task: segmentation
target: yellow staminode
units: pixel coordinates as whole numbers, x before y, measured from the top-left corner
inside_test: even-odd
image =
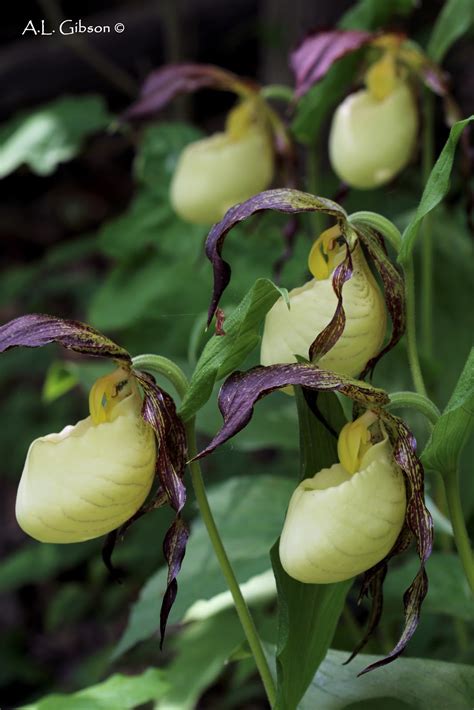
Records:
[[[396,57],[392,51],[386,51],[381,58],[370,66],[365,76],[365,83],[370,94],[376,99],[381,101],[391,94],[394,90],[398,82],[396,62]]]
[[[340,228],[336,225],[324,231],[314,243],[308,258],[308,266],[310,271],[315,278],[321,280],[327,279],[337,265],[336,261],[345,251],[345,246],[343,241],[339,241],[341,234]]]
[[[129,372],[119,367],[114,373],[102,377],[97,380],[92,387],[89,394],[89,411],[94,424],[98,424],[111,420],[112,412],[114,408],[119,402],[132,393],[132,380]]]
[[[361,462],[368,449],[372,446],[369,428],[377,419],[376,415],[368,410],[364,415],[353,422],[348,422],[342,429],[339,435],[337,448],[339,460],[342,465],[350,474],[354,474],[360,468]]]
[[[16,504],[16,517],[21,528],[32,537],[42,542],[61,543],[79,542],[103,535],[117,528],[133,516],[145,501],[154,480],[157,445],[152,427],[145,423],[141,415],[142,400],[133,375],[120,367],[113,373],[99,379],[92,387],[89,400],[91,416],[65,428],[60,433],[52,433],[35,440],[30,446],[18,490]]]
[[[322,470],[300,483],[292,495],[280,540],[280,558],[283,567],[290,576],[304,583],[332,583],[348,579],[370,568],[379,562],[389,553],[396,541],[404,524],[406,508],[406,494],[403,473],[394,460],[391,444],[381,423],[379,428],[382,440],[372,444],[368,435],[368,429],[376,420],[374,413],[368,413],[342,429],[339,441],[340,462]]]

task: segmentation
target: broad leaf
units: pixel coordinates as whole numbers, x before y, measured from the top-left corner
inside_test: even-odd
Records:
[[[270,563],[269,550],[282,529],[286,508],[294,485],[293,481],[273,476],[253,475],[230,479],[209,491],[210,504],[219,530],[239,583],[243,584],[253,577],[267,571]],[[199,600],[209,600],[217,595],[227,591],[227,586],[209,540],[207,532],[201,520],[197,520],[193,525],[180,575],[180,591],[170,615],[170,623],[181,621],[190,607]],[[131,614],[127,628],[115,651],[115,656],[122,654],[138,642],[155,634],[158,628],[161,598],[166,588],[166,570],[161,569],[144,586]]]
[[[233,652],[243,640],[244,634],[235,610],[227,610],[202,621],[192,623],[179,634],[174,645],[175,658],[166,669],[166,680],[170,688],[160,703],[160,707],[178,710],[192,710],[197,707],[201,693],[215,681],[222,671],[227,661]]]
[[[403,264],[409,260],[413,250],[423,218],[433,210],[443,199],[449,190],[451,172],[457,144],[463,130],[474,119],[474,115],[461,121],[456,122],[451,128],[449,137],[431,172],[430,176],[426,184],[415,215],[403,233],[402,245],[398,257],[398,261]]]
[[[61,694],[50,695],[31,705],[23,706],[23,710],[118,710],[132,710],[138,706],[161,699],[168,688],[168,684],[165,678],[165,673],[161,670],[150,668],[140,675],[135,676],[115,674],[101,683],[69,695]]]
[[[472,666],[415,658],[400,659],[389,667],[381,668],[375,673],[360,677],[356,676],[365,665],[375,663],[381,658],[376,656],[361,655],[346,666],[342,665],[346,659],[345,652],[331,650],[322,664],[302,702],[299,706],[299,710],[313,710],[318,707],[327,710],[341,710],[351,707],[353,703],[362,703],[359,707],[379,709],[393,706],[388,704],[390,699],[398,701],[397,708],[441,710],[471,710],[474,693],[474,670]],[[378,703],[369,704],[372,699]]]
[[[445,55],[452,45],[458,39],[470,29],[474,23],[474,5],[471,0],[447,0],[439,14],[431,34],[427,49],[428,55],[436,62],[441,63]]]
[[[430,582],[429,592],[423,606],[423,616],[427,613],[449,615],[467,621],[474,621],[474,607],[472,595],[465,577],[459,558],[455,554],[435,552],[427,562],[426,567]],[[408,585],[415,575],[419,564],[414,558],[405,561],[398,567],[389,571],[384,587],[385,597],[394,609],[399,607],[400,590]]]
[[[323,660],[332,641],[339,618],[343,610],[345,599],[353,580],[333,584],[321,585],[304,584],[293,579],[283,570],[280,562],[277,543],[272,550],[272,563],[277,582],[279,613],[279,621],[277,659],[277,669],[278,681],[276,706],[278,710],[289,710],[297,707],[320,664]]]
[[[32,171],[40,175],[49,175],[57,168],[58,164],[70,160],[78,154],[86,138],[90,135],[106,128],[111,120],[101,97],[95,96],[85,96],[83,97],[66,97],[45,105],[33,112],[24,113],[15,117],[8,123],[0,127],[0,178],[9,174],[23,164],[28,165]]]
[[[463,448],[466,443],[474,425],[474,349],[472,349],[450,400],[441,416],[435,425],[430,438],[422,456],[422,460],[425,466],[442,474],[453,471],[457,468],[459,457]]]
[[[209,399],[216,380],[224,377],[242,364],[245,358],[260,341],[260,326],[267,312],[283,293],[280,289],[267,279],[258,279],[239,305],[224,322],[224,335],[214,335],[207,343],[200,357],[190,382],[189,388],[180,409],[180,416],[185,420],[191,418],[205,403]]]
[[[324,585],[304,584],[291,578],[281,566],[277,542],[272,550],[271,557],[277,584],[278,600],[278,644],[276,656],[277,666],[277,707],[283,710],[296,707],[313,677],[319,665],[324,658],[331,643],[344,603],[347,592],[353,580]],[[319,419],[312,412],[301,389],[297,388],[295,393],[298,409],[301,448],[300,477],[306,478],[337,461],[337,435],[346,421],[337,398],[331,393],[306,393],[312,407],[317,408]]]
[[[356,29],[361,30],[374,30],[386,27],[394,16],[408,16],[415,8],[416,4],[416,0],[390,0],[390,2],[381,2],[378,0],[360,0],[344,14],[338,25],[343,29],[352,30]]]

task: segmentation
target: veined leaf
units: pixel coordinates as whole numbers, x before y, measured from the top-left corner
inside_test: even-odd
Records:
[[[327,710],[342,710],[356,703],[365,703],[361,707],[375,709],[389,707],[388,702],[392,699],[398,701],[397,708],[441,710],[471,710],[474,693],[474,670],[473,666],[415,658],[401,658],[394,664],[380,669],[375,673],[357,677],[358,672],[367,664],[371,665],[379,660],[379,656],[361,655],[346,666],[342,665],[347,659],[345,652],[331,650],[318,671],[311,686],[300,705],[298,710],[313,710],[318,707]]]
[[[283,291],[266,279],[258,279],[239,305],[224,323],[225,335],[214,335],[206,345],[196,366],[188,391],[179,411],[181,417],[186,420],[193,416],[205,403],[209,398],[216,380],[224,377],[240,365],[251,350],[256,346],[260,339],[259,333],[260,325],[268,311],[280,296],[284,295]]]
[[[470,29],[474,23],[474,5],[471,0],[447,0],[438,16],[430,37],[427,49],[428,54],[435,62],[440,63],[451,46],[458,39]]]
[[[24,706],[22,710],[118,710],[132,710],[138,706],[161,698],[169,687],[165,677],[165,673],[161,670],[150,668],[140,675],[134,676],[116,674],[101,683],[69,695],[63,694],[56,694],[50,695],[33,704]]]
[[[111,120],[102,98],[98,96],[85,96],[81,97],[65,97],[45,105],[32,112],[22,113],[0,127],[0,178],[9,174],[23,164],[27,164],[32,171],[40,175],[49,175],[57,168],[58,164],[72,159],[81,149],[86,137],[107,127]]]
[[[468,438],[474,424],[474,349],[472,349],[450,400],[441,416],[435,425],[430,438],[422,456],[423,464],[428,468],[444,474],[457,468],[459,456]]]
[[[423,218],[433,210],[442,200],[448,192],[456,147],[461,134],[465,127],[474,119],[474,115],[457,122],[452,126],[449,137],[431,172],[429,179],[425,186],[423,194],[414,217],[403,233],[402,244],[398,257],[398,261],[403,264],[410,258]]]

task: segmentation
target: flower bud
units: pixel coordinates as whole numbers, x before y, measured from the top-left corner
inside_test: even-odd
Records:
[[[323,232],[310,253],[309,263],[310,269],[316,278],[289,292],[290,309],[282,298],[276,302],[266,317],[261,347],[261,364],[266,365],[296,362],[296,355],[307,358],[310,346],[319,334],[329,323],[334,315],[337,305],[337,297],[333,289],[332,278],[334,270],[345,256],[345,246],[337,241],[338,227]],[[364,368],[368,361],[378,353],[384,340],[386,329],[386,314],[383,296],[369,268],[359,243],[352,252],[353,275],[343,286],[342,294],[346,321],[342,334],[331,350],[319,360],[318,366],[351,376],[358,375]]]
[[[170,196],[172,205],[177,214],[185,220],[192,223],[208,225],[219,221],[230,207],[245,200],[268,187],[272,179],[274,167],[272,137],[265,117],[255,100],[249,99],[241,104],[229,114],[225,131],[190,144],[181,153],[172,181]]]
[[[120,368],[115,372],[98,380],[92,388],[90,396],[90,416],[72,426],[66,426],[61,432],[49,434],[34,441],[30,446],[18,490],[16,504],[16,517],[21,528],[32,537],[42,542],[57,543],[78,542],[97,537],[114,530],[134,515],[146,499],[154,478],[156,454],[156,444],[153,429],[141,418],[141,399],[133,375]]]
[[[280,558],[283,567],[290,576],[302,582],[323,584],[346,580],[372,567],[387,555],[395,543],[404,523],[406,508],[406,494],[403,474],[393,458],[391,445],[381,424],[383,439],[371,445],[367,427],[376,416],[368,413],[355,422],[345,426],[340,435],[339,448],[343,449],[343,461],[320,471],[314,476],[301,482],[292,495],[280,540]],[[348,461],[353,472],[345,468]]]
[[[418,115],[415,100],[409,85],[404,81],[396,77],[393,57],[388,53],[368,70],[366,77],[367,88],[351,94],[338,107],[333,118],[329,142],[330,161],[336,174],[350,186],[361,189],[375,188],[388,182],[408,164],[412,154],[418,130]]]

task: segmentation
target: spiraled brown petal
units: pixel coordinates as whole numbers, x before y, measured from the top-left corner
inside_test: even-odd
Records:
[[[160,613],[160,648],[162,648],[166,630],[167,619],[176,597],[178,588],[177,579],[185,553],[187,543],[189,536],[189,531],[187,525],[178,514],[167,532],[163,544],[163,552],[168,565],[167,587],[164,595]]]

